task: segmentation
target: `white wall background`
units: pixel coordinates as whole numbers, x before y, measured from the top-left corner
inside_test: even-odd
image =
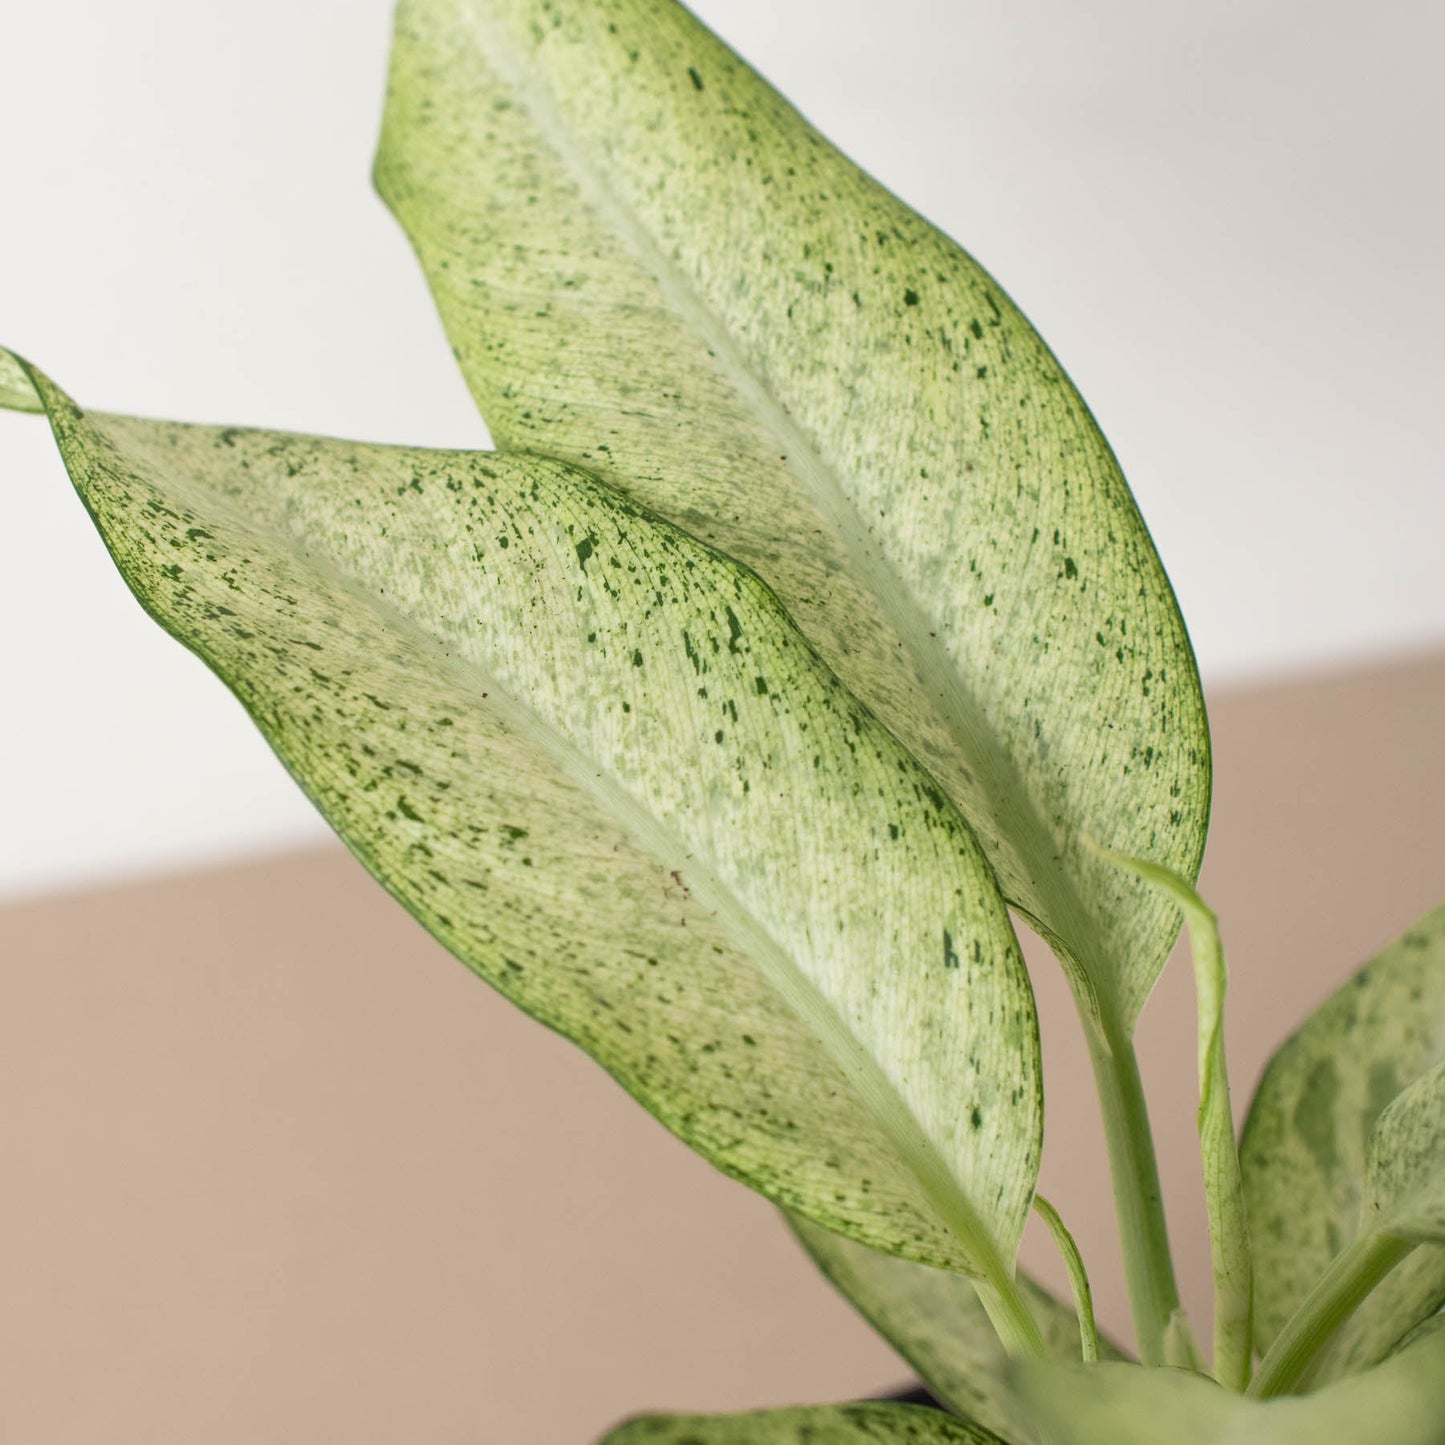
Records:
[[[1208,682],[1274,675],[1445,643],[1439,338],[1445,333],[1438,66],[1445,26],[1436,0],[1193,0],[887,0],[702,0],[694,7],[865,166],[971,248],[1022,304],[1069,368],[1118,450],[1180,594]],[[85,405],[201,421],[231,421],[413,443],[475,446],[484,440],[402,236],[368,188],[389,29],[387,0],[255,0],[241,8],[172,0],[55,0],[7,11],[0,57],[0,339],[48,369]],[[0,595],[7,651],[0,714],[6,825],[0,832],[0,893],[9,895],[247,852],[319,836],[321,826],[220,686],[142,617],[111,570],[37,419],[0,415]]]

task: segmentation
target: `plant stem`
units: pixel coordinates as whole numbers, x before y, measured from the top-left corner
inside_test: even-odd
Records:
[[[1085,1014],[1084,1019],[1105,1130],[1124,1267],[1140,1360],[1147,1366],[1165,1365],[1165,1336],[1181,1307],[1168,1241],[1156,1157],[1136,1054],[1126,1031],[1117,1023],[1094,1024]]]
[[[980,1301],[1007,1353],[1014,1358],[1048,1359],[1048,1352],[1040,1329],[1015,1281],[1005,1277],[1001,1278],[976,1278],[973,1282]]]
[[[1040,1194],[1035,1194],[1034,1208],[1049,1230],[1063,1258],[1069,1274],[1079,1328],[1082,1361],[1086,1363],[1096,1362],[1099,1357],[1099,1340],[1092,1300],[1092,1292],[1086,1269],[1076,1243],[1055,1207]]]
[[[1224,1007],[1228,975],[1217,918],[1186,878],[1157,863],[1100,850],[1100,854],[1167,896],[1182,910],[1189,933],[1196,980],[1199,1102],[1197,1120],[1210,1239],[1214,1289],[1213,1375],[1218,1382],[1239,1392],[1248,1386],[1252,1361],[1253,1274],[1241,1171],[1231,1105],[1224,1035]]]
[[[1355,1241],[1339,1254],[1279,1334],[1263,1360],[1247,1392],[1264,1399],[1287,1392],[1301,1380],[1325,1344],[1379,1282],[1414,1248],[1416,1243],[1373,1232]]]

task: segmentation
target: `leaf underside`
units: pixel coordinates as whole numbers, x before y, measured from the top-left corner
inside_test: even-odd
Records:
[[[758,571],[841,678],[919,757],[971,820],[1011,902],[1060,949],[1085,1005],[1131,1027],[1179,928],[1175,908],[1083,850],[1082,837],[1196,876],[1209,796],[1208,737],[1192,654],[1167,581],[1110,450],[1067,377],[1001,288],[971,258],[838,153],[702,25],[671,0],[402,0],[375,179],[417,249],[463,372],[498,445],[546,452],[581,464]]]
[[[607,1435],[601,1445],[932,1445],[1008,1445],[989,1432],[935,1410],[896,1404],[858,1404],[793,1408],[725,1416],[649,1416],[627,1423]]]
[[[1027,1445],[1036,1438],[1031,1419],[1010,1390],[1006,1356],[971,1283],[962,1277],[882,1254],[796,1217],[788,1221],[802,1244],[827,1278],[904,1358],[935,1396],[956,1412],[1018,1445]],[[1080,1333],[1075,1312],[1025,1276],[1019,1276],[1022,1289],[1051,1358],[1061,1362],[1081,1359]],[[1102,1339],[1102,1358],[1121,1359],[1123,1354],[1108,1339]]]
[[[1370,1138],[1390,1102],[1445,1060],[1445,907],[1440,907],[1385,950],[1321,1005],[1274,1056],[1252,1101],[1240,1148],[1255,1264],[1257,1343],[1266,1350],[1335,1256],[1375,1221],[1365,1207]],[[1346,1322],[1322,1355],[1316,1378],[1327,1379],[1380,1361],[1411,1327],[1445,1304],[1445,1249],[1426,1244],[1397,1267]],[[1435,1169],[1445,1167],[1437,1150]]]
[[[1249,1445],[1359,1445],[1370,1440],[1386,1445],[1442,1445],[1445,1435],[1445,1330],[1428,1334],[1375,1369],[1335,1382],[1313,1395],[1262,1400],[1242,1396],[1192,1372],[1114,1364],[1084,1367],[1025,1364],[1015,1370],[1020,1391],[1029,1401],[1051,1445]]]
[[[835,680],[755,576],[566,464],[538,457],[433,452],[85,414],[36,372],[67,467],[128,583],[147,610],[230,685],[307,793],[371,870],[449,949],[529,1013],[578,1042],[676,1133],[722,1168],[782,1204],[879,1247],[949,1267],[1008,1272],[1033,1190],[1041,1128],[1037,1027],[1027,977],[988,866],[960,816],[890,734]]]

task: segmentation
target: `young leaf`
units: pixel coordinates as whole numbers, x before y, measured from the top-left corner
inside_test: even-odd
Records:
[[[971,1283],[958,1275],[884,1255],[793,1215],[787,1222],[827,1278],[914,1369],[935,1396],[961,1415],[1020,1445],[1029,1445],[1037,1438],[1030,1417],[1022,1411],[1009,1386],[1005,1354]],[[1039,1326],[1049,1358],[1077,1362],[1081,1357],[1080,1329],[1075,1312],[1022,1274],[1020,1287]],[[1104,1358],[1122,1359],[1118,1348],[1105,1337],[1100,1348]]]
[[[1335,1257],[1355,1244],[1373,1222],[1363,1216],[1370,1137],[1387,1104],[1445,1059],[1445,907],[1438,908],[1383,952],[1325,1002],[1283,1046],[1268,1066],[1250,1108],[1240,1150],[1256,1276],[1255,1325],[1258,1346],[1267,1350]],[[1445,1249],[1427,1245],[1415,1251],[1368,1296],[1326,1348],[1314,1378],[1323,1379],[1379,1361],[1412,1326],[1445,1304]]]
[[[907,743],[970,818],[1011,902],[1057,944],[1085,1006],[1127,1035],[1178,930],[1176,908],[1081,849],[1083,835],[1195,877],[1202,849],[1209,792],[1207,732],[1192,655],[1170,589],[1108,445],[1057,362],[995,281],[966,254],[839,154],[723,44],[673,0],[402,0],[375,180],[416,246],[467,381],[499,446],[547,452],[585,466],[757,570],[844,681]]]
[[[1004,1292],[1036,1175],[1041,1120],[1036,1018],[1022,961],[988,867],[960,816],[899,744],[830,674],[755,576],[566,464],[538,457],[433,452],[85,414],[39,373],[32,373],[74,482],[138,600],[231,686],[308,794],[377,877],[450,949],[528,1012],[576,1041],[679,1135],[722,1168],[783,1204],[888,1251],[989,1276]]]
[[[903,1404],[860,1404],[779,1409],[726,1416],[648,1416],[627,1423],[608,1434],[600,1445],[824,1445],[952,1445],[1012,1445],[987,1431],[934,1410]]]

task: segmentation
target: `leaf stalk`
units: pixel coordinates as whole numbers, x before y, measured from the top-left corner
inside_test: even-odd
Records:
[[[1286,1323],[1262,1361],[1247,1393],[1265,1399],[1290,1392],[1304,1377],[1326,1343],[1384,1277],[1412,1251],[1416,1242],[1377,1232],[1362,1236],[1338,1255],[1293,1316]]]
[[[1186,879],[1162,865],[1100,849],[1100,854],[1171,899],[1182,910],[1190,936],[1197,995],[1197,1062],[1199,1102],[1196,1116],[1209,1227],[1214,1292],[1213,1376],[1221,1384],[1241,1392],[1248,1386],[1253,1357],[1253,1269],[1240,1163],[1231,1105],[1224,1035],[1224,1003],[1227,985],[1227,969],[1216,916]]]
[[[1084,1363],[1095,1363],[1099,1357],[1099,1339],[1088,1274],[1075,1241],[1056,1208],[1040,1194],[1035,1194],[1033,1208],[1048,1229],[1064,1260],[1069,1276],[1079,1328],[1082,1359]]]
[[[1179,1329],[1180,1301],[1168,1239],[1157,1162],[1144,1092],[1132,1039],[1119,1022],[1097,1024],[1085,1014],[1084,1021],[1102,1114],[1115,1201],[1117,1223],[1140,1362],[1151,1367],[1166,1365],[1166,1335]]]
[[[1049,1357],[1042,1333],[1014,1279],[1002,1275],[975,1279],[974,1284],[980,1302],[1009,1357],[1045,1360]]]

